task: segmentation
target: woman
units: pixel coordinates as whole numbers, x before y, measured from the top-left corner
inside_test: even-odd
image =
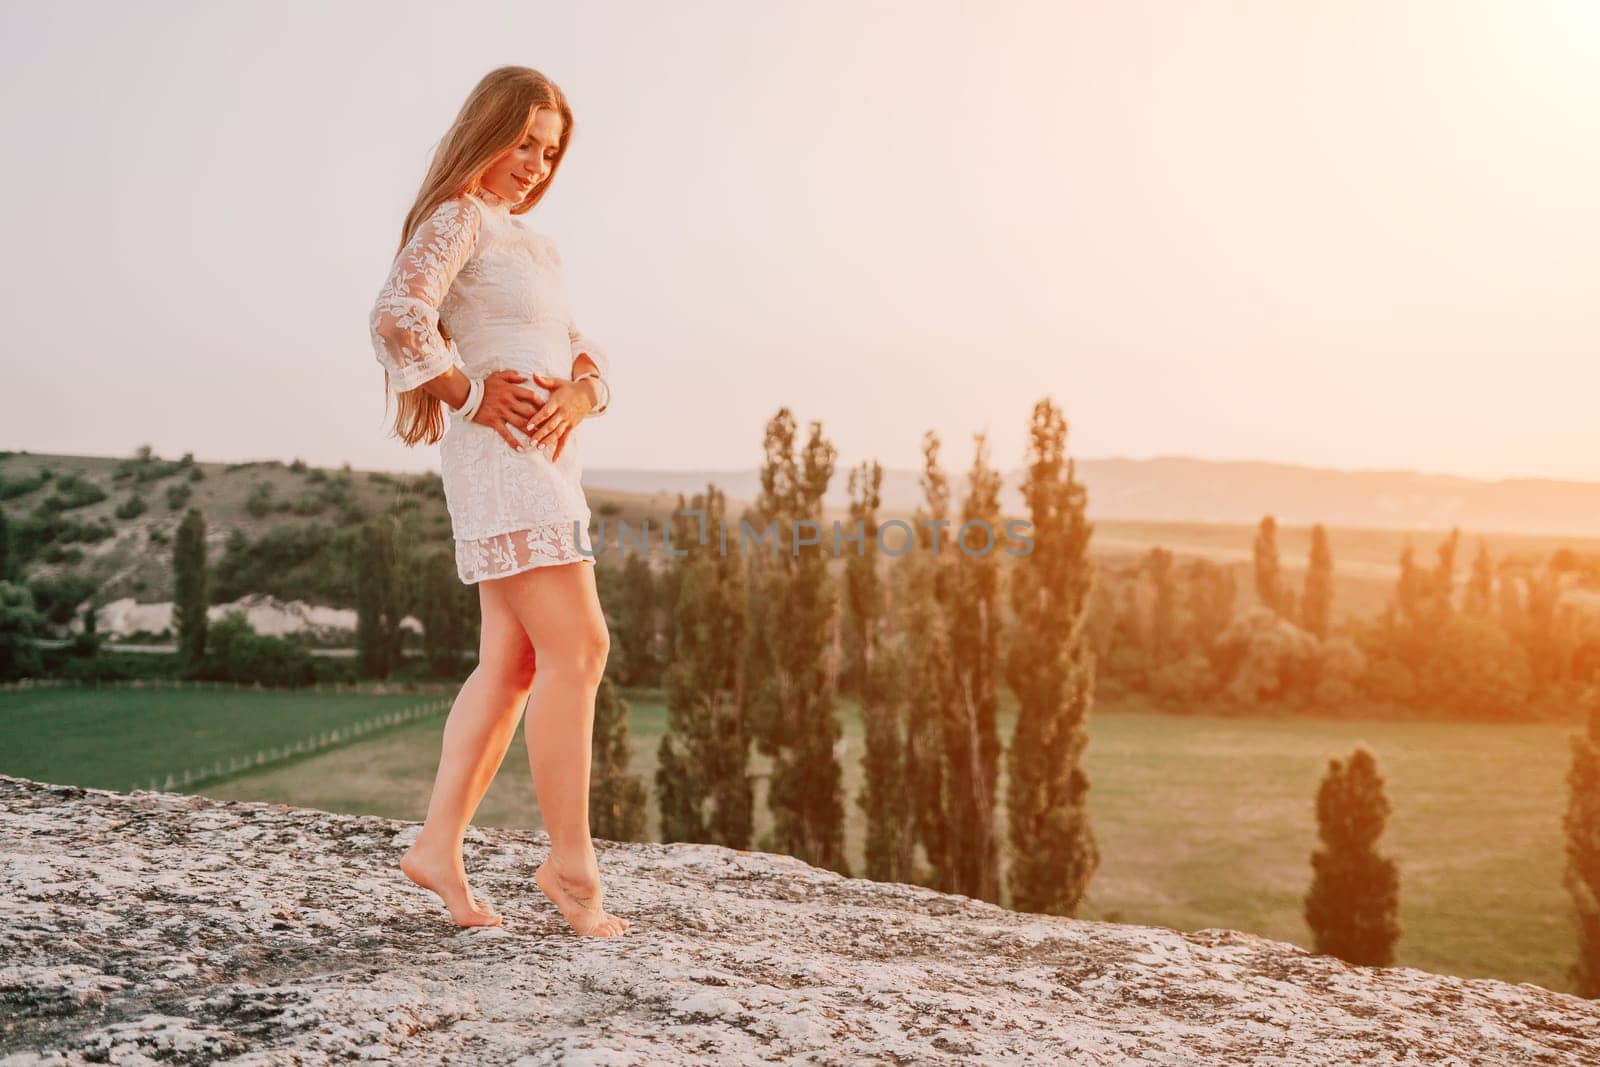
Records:
[[[400,864],[409,879],[439,895],[459,926],[499,925],[501,917],[469,888],[461,852],[466,828],[500,765],[526,707],[530,769],[552,848],[533,878],[580,936],[620,936],[630,925],[605,911],[588,816],[594,700],[609,650],[609,636],[597,596],[575,428],[609,406],[609,361],[573,324],[555,245],[519,219],[543,197],[571,141],[573,117],[563,92],[537,71],[513,66],[493,70],[475,87],[438,147],[403,229],[400,250],[370,315],[374,350],[399,401],[395,435],[407,444],[440,442],[443,484],[452,525],[459,578],[478,587],[482,617],[480,659],[455,701],[445,725],[440,763],[424,826]]]

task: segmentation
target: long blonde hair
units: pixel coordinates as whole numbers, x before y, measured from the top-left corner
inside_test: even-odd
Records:
[[[555,108],[562,118],[562,130],[550,174],[509,211],[523,215],[542,199],[558,172],[573,133],[572,111],[563,91],[540,72],[524,66],[504,66],[488,72],[473,89],[438,145],[414,202],[405,219],[396,258],[418,228],[442,202],[477,190],[483,174],[496,157],[514,147],[527,134],[537,108]],[[442,402],[421,388],[399,393],[394,435],[408,446],[439,441],[445,427]],[[451,336],[442,318],[438,326],[447,342]],[[386,397],[390,387],[388,371],[384,370]]]

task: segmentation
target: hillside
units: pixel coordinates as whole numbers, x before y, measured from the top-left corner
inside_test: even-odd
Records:
[[[1114,566],[1129,566],[1153,546],[1166,547],[1179,558],[1205,558],[1234,567],[1239,607],[1251,602],[1251,545],[1262,514],[1276,515],[1284,570],[1292,584],[1302,580],[1312,522],[1329,525],[1335,561],[1335,615],[1366,615],[1381,609],[1393,590],[1399,555],[1408,543],[1430,564],[1442,521],[1461,521],[1464,537],[1455,565],[1463,578],[1481,539],[1495,557],[1539,563],[1565,547],[1587,561],[1587,573],[1570,575],[1566,595],[1573,604],[1600,605],[1600,493],[1600,484],[1563,483],[1478,482],[1405,473],[1333,472],[1277,465],[1164,459],[1080,461],[1095,525],[1092,552]],[[207,523],[208,560],[214,569],[227,559],[230,539],[249,544],[269,535],[298,540],[304,567],[272,573],[264,583],[225,568],[212,590],[214,602],[262,592],[315,605],[350,607],[350,540],[364,518],[390,511],[401,516],[413,547],[449,547],[450,527],[439,475],[315,468],[296,460],[225,464],[140,456],[124,458],[18,452],[0,455],[0,508],[12,523],[47,520],[47,541],[28,568],[29,578],[77,580],[98,609],[121,599],[158,606],[170,598],[172,541],[186,508],[201,508]],[[660,556],[661,532],[681,492],[686,498],[712,481],[727,492],[733,516],[759,491],[752,469],[698,472],[595,470],[584,481],[597,524],[605,522],[602,556],[615,559],[619,519],[636,534],[648,519],[650,550]],[[885,471],[882,517],[912,518],[920,491],[915,471]],[[97,489],[103,498],[79,504],[59,487],[73,480]],[[836,477],[828,517],[845,522],[844,478]],[[1015,494],[1015,471],[1008,478],[1008,515],[1025,515]],[[136,497],[145,503],[139,514],[119,516]],[[1594,533],[1539,533],[1540,528],[1567,528]],[[108,615],[103,621],[109,633],[124,628]],[[965,488],[958,477],[953,485],[958,501]]]
[[[1184,933],[1161,928],[1032,916],[917,887],[843,878],[783,856],[703,845],[598,843],[610,903],[635,929],[614,942],[573,938],[528,880],[549,844],[543,833],[472,830],[467,861],[478,885],[507,918],[503,927],[461,932],[431,896],[402,879],[394,865],[416,824],[162,793],[87,790],[0,776],[0,991],[8,1019],[0,1043],[8,1062],[313,1062],[369,1057],[410,1063],[552,1061],[662,1063],[762,1061],[968,1063],[1328,1064],[1379,1061],[1600,1065],[1600,1004],[1526,985],[1444,977],[1408,968],[1363,968],[1227,929]]]
[[[142,451],[130,458],[23,452],[0,453],[0,506],[12,528],[14,551],[32,558],[25,569],[28,579],[75,580],[98,608],[125,598],[156,605],[171,598],[171,547],[186,510],[197,507],[206,519],[207,563],[214,569],[226,560],[231,540],[247,545],[274,536],[298,541],[307,574],[275,573],[272,578],[289,585],[325,586],[312,571],[333,572],[346,584],[353,569],[346,560],[355,531],[365,519],[388,512],[400,516],[413,547],[450,545],[450,524],[439,475],[315,468],[298,460],[230,464],[160,458]],[[617,516],[638,524],[648,514],[658,523],[671,509],[671,501],[639,499],[628,493],[595,493],[590,498],[596,514]],[[230,587],[227,573],[210,589],[214,602],[268,589]],[[349,607],[353,599],[325,596],[307,601]]]

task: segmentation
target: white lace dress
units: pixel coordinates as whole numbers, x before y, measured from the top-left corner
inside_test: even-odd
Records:
[[[405,392],[457,365],[472,378],[503,369],[569,378],[578,355],[588,354],[604,380],[603,401],[609,407],[609,359],[574,327],[555,243],[509,212],[511,204],[486,191],[445,201],[420,225],[397,258],[372,310],[370,322],[374,350],[395,392]],[[462,419],[446,403],[447,428],[440,442],[442,479],[454,537],[457,571],[463,584],[501,577],[539,566],[593,560],[588,528],[591,513],[580,484],[582,425],[573,429],[558,460],[550,459],[554,444],[535,449],[519,423],[508,429],[525,447],[515,451],[495,429]],[[549,393],[530,379],[519,383],[544,399]],[[454,344],[446,344],[437,328],[442,319]]]

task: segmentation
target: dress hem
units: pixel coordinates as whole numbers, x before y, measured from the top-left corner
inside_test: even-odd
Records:
[[[463,584],[469,586],[476,585],[482,582],[496,580],[509,577],[542,567],[559,566],[569,565],[573,563],[587,563],[591,565],[596,565],[595,557],[583,556],[571,560],[544,560],[530,562],[515,569],[501,573],[484,574],[471,578],[464,577],[457,573]]]
[[[464,585],[472,585],[480,581],[510,576],[540,566],[562,565],[577,562],[594,562],[592,543],[587,530],[576,518],[563,521],[540,523],[530,526],[519,526],[503,533],[474,538],[455,537],[455,560],[458,577]]]

